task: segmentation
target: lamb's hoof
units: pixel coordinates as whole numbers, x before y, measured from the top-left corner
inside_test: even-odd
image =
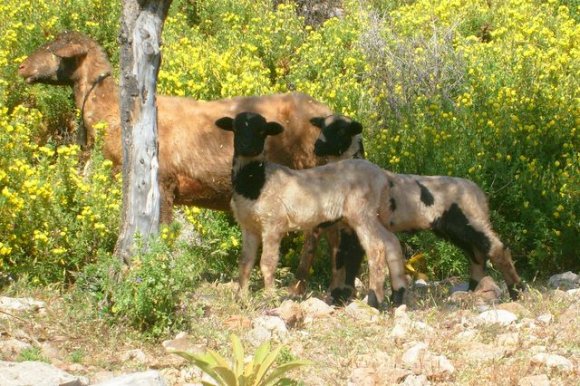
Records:
[[[523,281],[518,282],[520,283],[516,283],[508,286],[508,290],[510,297],[512,301],[516,301],[522,298],[522,294],[528,290],[528,284]]]
[[[372,290],[370,290],[368,294],[368,298],[367,301],[368,305],[374,308],[379,309],[380,305],[380,302],[379,302],[375,292]]]
[[[354,288],[353,288],[349,286],[344,286],[346,287],[338,287],[331,290],[331,296],[333,300],[333,304],[342,305],[347,303],[350,298],[354,295]]]
[[[400,289],[396,290],[392,290],[391,299],[391,303],[396,307],[400,306],[400,305],[404,304],[404,299],[406,290],[405,287],[401,287]]]

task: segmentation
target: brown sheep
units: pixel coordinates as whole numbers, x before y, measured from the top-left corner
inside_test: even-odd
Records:
[[[308,121],[311,117],[331,114],[329,107],[300,92],[256,97],[240,97],[206,102],[183,97],[158,96],[159,186],[162,200],[160,218],[162,223],[169,223],[172,219],[172,208],[175,203],[228,211],[232,190],[230,180],[230,164],[233,154],[233,133],[215,129],[215,121],[221,117],[245,111],[253,111],[286,126],[285,132],[268,143],[268,154],[272,161],[297,169],[312,167],[319,163],[313,152],[313,145],[320,131]],[[121,131],[119,105],[119,89],[111,74],[111,65],[102,47],[95,41],[77,32],[64,32],[52,41],[40,47],[20,65],[18,72],[28,83],[41,83],[73,86],[75,105],[81,110],[83,122],[88,131],[88,145],[94,142],[94,125],[99,122],[106,122],[108,126],[104,137],[104,155],[118,167],[122,162]]]
[[[525,285],[517,273],[512,260],[509,248],[505,247],[491,227],[487,198],[482,190],[473,182],[462,178],[443,176],[425,176],[394,173],[386,170],[384,172],[389,182],[389,195],[384,197],[382,205],[388,217],[388,221],[385,225],[392,232],[431,230],[437,235],[448,240],[463,250],[469,255],[471,263],[469,288],[473,291],[484,275],[485,262],[489,258],[495,267],[502,273],[512,299],[517,299],[521,290],[525,289]],[[362,127],[359,123],[342,116],[332,116],[314,118],[312,122],[321,129],[321,134],[315,145],[315,153],[321,157],[326,157],[332,162],[348,159],[364,157],[361,135]],[[346,264],[347,270],[346,277],[354,278],[359,267]],[[356,262],[361,261],[359,256],[343,256]],[[341,242],[340,249],[345,248]]]
[[[268,136],[274,136],[283,132],[283,127],[276,122],[269,122],[259,114],[246,112],[238,114],[235,118],[225,117],[218,120],[215,124],[223,129],[234,133],[234,153],[232,167],[232,181],[234,189],[231,205],[234,215],[242,230],[243,244],[240,265],[240,289],[243,294],[247,294],[250,274],[257,257],[258,247],[263,244],[260,264],[266,291],[274,288],[274,275],[279,259],[280,241],[290,231],[307,231],[321,224],[343,221],[353,228],[368,256],[369,266],[369,292],[368,303],[377,308],[384,298],[384,283],[387,267],[390,271],[393,301],[397,306],[402,303],[407,286],[400,243],[394,234],[385,228],[386,213],[380,207],[389,191],[388,179],[381,168],[365,160],[347,160],[304,170],[293,170],[265,159],[265,143]]]

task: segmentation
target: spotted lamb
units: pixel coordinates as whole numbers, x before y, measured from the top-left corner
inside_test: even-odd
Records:
[[[469,289],[474,290],[478,283],[485,275],[484,271],[486,260],[490,259],[494,266],[501,271],[507,284],[510,296],[514,301],[525,287],[517,273],[512,260],[510,250],[501,241],[493,230],[490,221],[487,198],[481,189],[473,182],[462,178],[443,176],[425,176],[394,173],[384,170],[389,186],[389,196],[383,196],[382,210],[387,216],[386,227],[392,232],[430,230],[451,242],[466,252],[471,260]],[[310,121],[322,131],[315,145],[315,154],[320,157],[327,157],[331,163],[347,159],[364,157],[361,134],[362,130],[361,124],[342,116],[333,115],[326,117],[314,118]],[[346,267],[347,287],[352,286],[360,264],[362,251],[356,245],[356,239],[351,236],[347,243],[341,241],[341,251],[338,258],[343,260]]]

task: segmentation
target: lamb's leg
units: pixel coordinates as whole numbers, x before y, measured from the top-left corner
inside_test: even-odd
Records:
[[[377,218],[372,217],[354,228],[367,255],[369,267],[369,292],[368,301],[369,305],[377,308],[384,299],[384,282],[386,274],[387,265],[390,272],[393,291],[393,299],[396,304],[401,304],[407,286],[406,281],[402,252],[400,244],[396,236],[381,225]]]
[[[322,227],[318,227],[313,230],[304,233],[304,243],[301,252],[299,265],[296,272],[296,281],[288,290],[295,295],[302,295],[306,289],[306,284],[310,274],[310,270],[312,266],[314,257],[319,240],[322,233]]]
[[[247,295],[249,286],[249,280],[253,266],[257,257],[257,253],[260,243],[260,236],[249,231],[242,229],[242,254],[239,265],[239,281],[240,291],[242,295]]]
[[[334,301],[338,303],[342,303],[348,300],[355,293],[355,280],[360,268],[364,255],[364,251],[355,232],[344,224],[340,228],[340,244],[335,258],[336,262],[333,266],[333,279],[331,287],[331,295]]]
[[[266,291],[272,291],[275,287],[274,281],[275,277],[275,274],[279,259],[279,250],[282,237],[282,234],[269,230],[268,232],[262,234],[262,252],[260,266],[264,281],[264,287]]]
[[[485,275],[485,262],[486,260],[485,255],[476,248],[474,248],[473,253],[470,257],[471,264],[470,265],[470,273],[469,290],[474,291],[477,286],[479,282]]]

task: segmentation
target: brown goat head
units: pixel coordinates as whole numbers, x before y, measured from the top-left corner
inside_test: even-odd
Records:
[[[90,49],[101,49],[91,39],[77,32],[70,31],[61,33],[52,41],[47,43],[40,47],[23,61],[18,70],[18,74],[29,84],[38,83],[43,83],[57,85],[73,85],[75,78],[75,74],[80,65],[87,55]]]

